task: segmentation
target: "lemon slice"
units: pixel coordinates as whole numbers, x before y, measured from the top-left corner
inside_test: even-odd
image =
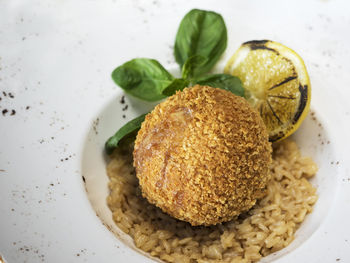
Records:
[[[297,130],[300,125],[307,115],[310,105],[311,95],[311,88],[308,74],[304,63],[300,56],[288,47],[276,42],[265,40],[259,41],[250,41],[242,44],[228,62],[225,68],[225,73],[234,75],[240,78],[245,89],[245,97],[252,106],[258,110],[269,132],[270,141],[277,141],[287,137]]]

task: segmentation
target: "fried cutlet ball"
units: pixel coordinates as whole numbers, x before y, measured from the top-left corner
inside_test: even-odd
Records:
[[[248,210],[255,204],[257,199],[264,196],[267,182],[269,178],[269,167],[271,160],[271,145],[268,140],[268,134],[265,126],[258,112],[251,107],[244,98],[235,95],[228,91],[210,87],[197,85],[177,93],[155,107],[153,111],[147,115],[137,135],[134,148],[134,165],[143,196],[151,203],[157,206],[173,217],[188,222],[192,225],[213,225],[230,220],[244,211]]]

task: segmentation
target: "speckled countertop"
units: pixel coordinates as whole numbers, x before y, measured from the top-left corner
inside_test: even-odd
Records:
[[[349,86],[350,80],[350,2],[343,0],[315,1],[245,1],[176,0],[165,1],[127,0],[50,1],[38,0],[30,1],[13,0],[0,2],[0,255],[8,262],[129,262],[152,262],[122,243],[103,225],[90,204],[84,188],[82,168],[84,146],[90,130],[96,135],[103,133],[104,123],[100,116],[111,103],[119,104],[115,113],[116,127],[133,117],[138,106],[132,100],[120,104],[121,92],[111,79],[110,74],[115,67],[134,57],[145,57],[156,58],[167,68],[176,71],[172,50],[176,30],[183,15],[192,8],[211,9],[222,14],[227,24],[229,37],[228,47],[217,69],[219,70],[242,42],[254,39],[272,39],[291,47],[303,57],[309,71],[313,89],[312,110],[320,115],[327,139],[318,138],[317,132],[312,133],[310,139],[320,144],[330,144],[335,155],[329,156],[325,147],[324,156],[320,160],[338,167],[327,172],[330,179],[334,178],[334,192],[329,193],[329,211],[312,235],[295,250],[280,257],[276,262],[344,262],[350,262],[350,230],[348,226],[350,194],[349,158],[346,154],[350,145],[347,133],[350,126]]]

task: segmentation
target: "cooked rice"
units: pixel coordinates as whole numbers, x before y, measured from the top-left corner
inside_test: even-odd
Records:
[[[142,198],[138,183],[132,163],[132,156],[131,151],[115,151],[107,168],[109,179],[110,194],[107,199],[108,204],[113,214],[113,219],[120,229],[132,237],[137,247],[153,256],[168,262],[182,262],[186,263],[199,262],[256,262],[262,257],[277,251],[285,247],[293,241],[295,232],[310,211],[317,200],[316,189],[311,185],[308,179],[316,174],[317,166],[310,157],[302,157],[295,142],[287,140],[274,145],[273,160],[271,167],[272,178],[267,187],[267,195],[262,199],[248,212],[229,222],[209,227],[193,227],[188,223],[177,220],[164,213],[158,208],[148,203],[146,199]]]

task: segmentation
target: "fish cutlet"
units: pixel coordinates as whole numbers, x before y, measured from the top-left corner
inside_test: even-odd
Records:
[[[154,110],[147,115],[137,136],[134,148],[134,165],[142,193],[147,200],[175,218],[188,222],[192,225],[213,225],[231,220],[236,216],[252,207],[258,199],[264,196],[269,175],[269,166],[271,162],[271,146],[266,128],[258,112],[252,108],[244,98],[239,97],[228,91],[207,86],[196,85],[175,94],[156,106]]]

